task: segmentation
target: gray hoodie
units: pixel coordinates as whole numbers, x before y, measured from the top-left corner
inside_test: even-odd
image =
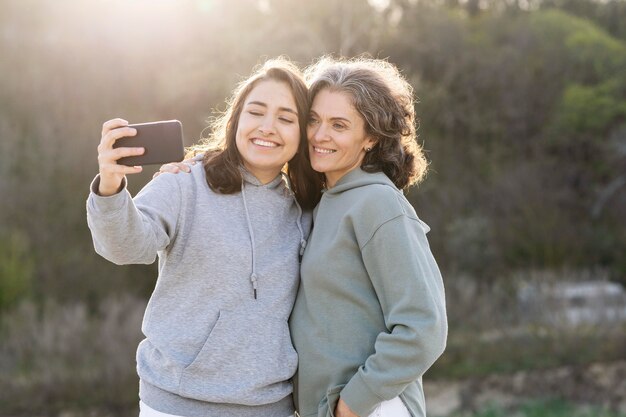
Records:
[[[299,278],[299,256],[306,242],[311,224],[310,214],[303,214],[281,175],[265,186],[244,169],[243,192],[227,195],[213,192],[207,185],[202,164],[196,164],[189,175],[162,174],[152,181],[133,199],[126,189],[116,195],[105,197],[96,195],[99,178],[95,178],[87,203],[87,216],[96,251],[115,264],[152,263],[159,255],[158,279],[144,316],[142,330],[145,336],[137,350],[137,369],[141,380],[139,397],[150,407],[162,412],[186,416],[286,416],[293,412],[291,378],[296,371],[297,355],[292,346],[287,321],[294,302]]]

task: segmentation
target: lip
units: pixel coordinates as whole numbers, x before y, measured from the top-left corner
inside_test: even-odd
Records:
[[[251,143],[256,146],[265,149],[273,149],[277,148],[281,145],[280,144],[274,141],[263,138],[258,137],[254,137],[250,139]],[[274,145],[273,146],[269,146],[264,144],[262,143],[270,144]]]

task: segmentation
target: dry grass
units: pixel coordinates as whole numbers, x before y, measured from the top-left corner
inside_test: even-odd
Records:
[[[106,298],[95,311],[89,310],[86,304],[59,304],[51,302],[39,307],[28,301],[3,314],[0,321],[0,415],[22,416],[87,415],[98,417],[107,415],[132,416],[137,414],[137,380],[134,357],[137,344],[142,337],[140,328],[146,301],[130,297]],[[587,279],[598,274],[591,272],[555,272],[527,273],[488,287],[468,278],[447,278],[446,283],[450,332],[447,350],[428,373],[427,380],[437,379],[450,380],[496,374],[509,374],[532,369],[543,369],[623,359],[626,348],[626,325],[613,323],[580,327],[560,327],[532,321],[519,306],[517,291],[521,283]]]
[[[62,411],[76,410],[85,412],[94,406],[122,413],[134,408],[137,402],[137,381],[134,356],[135,349],[142,336],[139,330],[146,301],[128,297],[106,299],[95,312],[89,312],[84,304],[62,305],[50,303],[39,309],[33,303],[23,303],[16,309],[2,317],[0,353],[0,415],[56,415]]]
[[[519,370],[548,368],[569,365],[577,365],[599,361],[611,361],[623,359],[626,351],[626,322],[611,321],[573,326],[565,321],[553,320],[546,322],[545,317],[559,317],[561,306],[544,303],[531,308],[539,308],[541,314],[529,310],[518,298],[518,289],[525,285],[540,283],[575,282],[593,280],[606,280],[606,275],[601,271],[534,271],[516,274],[511,279],[498,281],[487,287],[472,279],[464,277],[446,279],[447,303],[450,327],[448,346],[444,354],[429,372],[429,377],[457,378],[494,373],[511,373]]]

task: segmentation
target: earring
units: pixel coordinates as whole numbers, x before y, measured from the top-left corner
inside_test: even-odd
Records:
[[[365,150],[367,152],[369,152],[373,149],[371,147],[367,147]]]

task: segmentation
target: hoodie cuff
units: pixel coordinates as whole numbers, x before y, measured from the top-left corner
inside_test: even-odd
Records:
[[[118,192],[110,196],[99,196],[98,191],[100,180],[100,175],[98,174],[91,183],[90,187],[89,204],[90,209],[94,211],[102,214],[116,212],[120,210],[124,207],[126,200],[129,196],[126,177],[123,178],[122,183]]]
[[[357,372],[344,388],[341,392],[340,397],[348,406],[353,412],[360,416],[369,416],[374,410],[377,405],[383,401],[375,392],[370,389],[363,379],[361,373]]]

